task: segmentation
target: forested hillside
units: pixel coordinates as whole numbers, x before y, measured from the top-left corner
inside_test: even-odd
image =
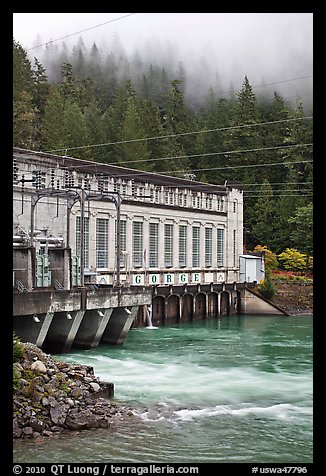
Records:
[[[80,42],[69,51],[65,49],[51,57],[51,47],[47,50],[46,67],[37,59],[30,60],[21,45],[14,41],[13,50],[14,86],[13,91],[13,128],[14,146],[108,163],[115,163],[133,168],[180,176],[190,174],[200,181],[222,184],[226,181],[243,186],[245,205],[245,245],[251,250],[259,243],[278,253],[291,246],[307,254],[312,254],[312,184],[313,178],[312,155],[312,111],[303,110],[300,97],[292,108],[276,91],[273,96],[256,95],[248,77],[244,77],[241,89],[222,95],[212,88],[207,92],[198,87],[199,102],[186,100],[184,86],[187,79],[181,64],[178,71],[155,65],[146,65],[140,57],[131,64],[120,54],[111,50],[103,60],[95,43],[89,52]]]

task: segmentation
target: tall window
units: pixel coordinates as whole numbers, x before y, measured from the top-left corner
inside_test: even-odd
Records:
[[[164,266],[167,267],[172,267],[173,265],[173,224],[165,224],[164,227]]]
[[[217,231],[217,266],[224,266],[224,229],[222,228],[218,228]]]
[[[236,267],[236,258],[237,252],[236,235],[236,230],[233,230],[233,266]]]
[[[149,267],[158,267],[158,230],[159,224],[157,223],[149,223]]]
[[[142,222],[138,222],[134,221],[132,225],[132,257],[133,267],[142,267],[143,263],[143,224]]]
[[[196,226],[195,225],[192,229],[192,236],[193,240],[192,251],[192,266],[195,267],[199,267],[200,249],[200,227]]]
[[[108,219],[102,218],[97,218],[96,221],[96,268],[108,268]]]
[[[205,228],[205,266],[208,267],[212,266],[212,228]]]
[[[185,225],[179,225],[179,266],[184,268],[187,264],[187,226]]]
[[[89,218],[85,216],[84,221],[84,268],[88,268],[89,266]],[[80,256],[81,256],[81,217],[77,215],[76,220],[76,254]]]
[[[122,252],[126,251],[126,220],[120,220],[120,252]],[[125,267],[126,265],[126,259],[124,254],[123,253],[120,257],[120,267]],[[117,221],[115,221],[115,250],[117,247],[117,240],[116,242],[117,234]]]

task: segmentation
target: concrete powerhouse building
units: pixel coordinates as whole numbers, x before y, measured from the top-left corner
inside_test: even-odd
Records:
[[[77,285],[78,275],[77,270],[81,262],[81,205],[78,200],[69,210],[69,225],[67,219],[69,190],[75,193],[85,190],[84,222],[84,258],[85,280],[97,284],[114,284],[117,274],[117,207],[115,202],[105,200],[106,196],[120,199],[120,282],[135,285],[170,285],[198,283],[239,282],[239,260],[243,247],[243,194],[239,187],[211,185],[182,178],[178,178],[72,158],[14,148],[14,192],[13,196],[14,212],[13,222],[15,247],[19,247],[25,240],[30,240],[31,218],[31,195],[37,193],[41,196],[43,190],[48,190],[48,194],[38,200],[34,215],[34,243],[40,255],[52,248],[71,248],[71,256],[76,267],[72,277]],[[49,277],[48,285],[53,285]]]
[[[32,342],[49,351],[68,351],[72,345],[90,349],[100,343],[118,344],[123,342],[131,325],[161,324],[204,318],[211,316],[253,312],[275,313],[275,308],[269,308],[246,289],[245,282],[259,281],[263,276],[263,261],[261,257],[243,255],[243,193],[239,187],[230,185],[213,185],[194,181],[187,178],[179,178],[67,157],[15,148],[13,154],[13,300],[14,329],[23,340]]]

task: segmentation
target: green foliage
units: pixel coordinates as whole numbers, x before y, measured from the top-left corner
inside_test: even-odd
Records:
[[[253,252],[262,252],[264,253],[265,265],[265,270],[267,273],[275,269],[277,269],[278,265],[278,262],[276,254],[271,251],[271,250],[267,248],[267,246],[258,245],[254,248]]]
[[[286,250],[279,254],[277,259],[281,262],[285,270],[299,271],[303,271],[307,269],[307,256],[294,248],[286,248]]]
[[[262,296],[267,299],[271,299],[275,294],[276,292],[276,288],[271,278],[269,273],[266,273],[265,278],[259,285],[258,288],[259,291]]]
[[[13,364],[13,391],[15,392],[19,387],[21,377],[21,373],[20,372],[15,364]]]
[[[24,345],[21,341],[19,337],[14,332],[13,335],[13,362],[15,363],[20,361],[24,355],[25,352]]]
[[[119,41],[115,39],[114,48],[105,57],[102,50],[94,43],[89,51],[80,38],[71,51],[64,45],[59,52],[56,46],[49,44],[45,50],[47,69],[35,58],[33,67],[20,43],[14,42],[13,113],[13,132],[14,146],[63,154],[66,148],[94,144],[93,148],[72,149],[70,155],[106,163],[119,163],[127,167],[180,176],[193,172],[197,180],[218,184],[237,182],[244,187],[244,212],[245,244],[250,250],[260,243],[277,253],[292,247],[312,256],[312,210],[311,199],[308,195],[312,181],[312,150],[310,146],[281,148],[282,146],[312,143],[312,120],[303,119],[305,114],[300,100],[294,107],[287,106],[281,96],[276,93],[272,99],[256,95],[246,75],[238,92],[231,86],[229,96],[221,96],[217,88],[210,88],[205,103],[200,106],[199,97],[203,96],[199,87],[197,95],[190,96],[188,87],[196,82],[196,73],[189,79],[181,63],[176,67],[149,64],[136,52],[130,63]]]
[[[309,254],[311,254],[313,250],[313,206],[312,202],[304,206],[298,208],[293,216],[288,219],[288,223],[296,225],[292,232],[290,236],[292,243],[296,246],[301,250]]]
[[[16,334],[17,333],[13,332],[13,391],[15,392],[19,386],[20,381],[21,377],[21,374],[16,364],[21,360],[25,353],[24,345]]]

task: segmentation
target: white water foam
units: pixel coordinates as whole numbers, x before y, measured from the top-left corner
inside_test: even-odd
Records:
[[[265,407],[257,406],[252,406],[249,404],[243,404],[247,406],[240,408],[235,408],[229,405],[218,405],[214,407],[199,409],[185,409],[174,411],[174,413],[181,421],[190,421],[194,419],[223,415],[230,415],[242,417],[249,415],[254,415],[267,418],[288,419],[297,417],[299,415],[304,415],[308,416],[312,415],[312,407],[301,407],[285,403],[277,404]]]

